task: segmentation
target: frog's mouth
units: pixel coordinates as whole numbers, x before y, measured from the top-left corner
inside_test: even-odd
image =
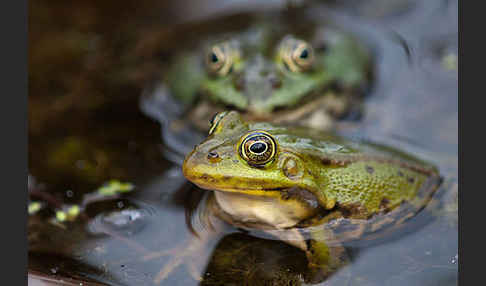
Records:
[[[298,204],[304,204],[308,207],[317,208],[320,204],[317,197],[309,190],[295,186],[282,186],[274,187],[274,186],[266,188],[259,184],[255,183],[249,186],[235,182],[229,185],[222,181],[217,181],[220,183],[208,183],[209,176],[206,175],[205,180],[193,180],[189,177],[188,179],[200,188],[218,193],[224,193],[238,195],[243,195],[249,197],[271,199],[277,199],[281,202],[285,202],[289,203],[293,201],[298,201]]]
[[[292,188],[290,187],[285,187],[263,188],[249,188],[246,186],[241,188],[233,186],[225,186],[217,184],[213,184],[204,182],[199,182],[188,179],[192,182],[197,186],[202,189],[219,192],[237,193],[255,196],[276,197],[282,196],[280,194]]]

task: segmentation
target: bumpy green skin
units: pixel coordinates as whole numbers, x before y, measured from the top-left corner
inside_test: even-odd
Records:
[[[259,114],[270,112],[279,107],[291,107],[301,102],[304,97],[324,94],[324,90],[332,84],[337,83],[346,89],[351,90],[367,84],[370,68],[371,56],[368,50],[350,35],[334,29],[318,29],[314,23],[309,22],[305,35],[300,31],[294,31],[291,23],[278,22],[278,29],[272,28],[275,23],[258,23],[246,30],[225,34],[221,36],[213,35],[214,39],[200,45],[199,50],[181,53],[172,64],[166,76],[166,82],[175,98],[187,104],[193,103],[199,96],[204,95],[212,101],[250,113]],[[278,55],[277,51],[279,42],[288,34],[308,42],[314,47],[315,63],[312,69],[304,72],[292,72],[284,68],[282,59]],[[232,71],[224,76],[212,75],[208,72],[204,64],[204,60],[206,48],[222,39],[234,41],[241,51],[241,55],[236,61]],[[329,38],[325,41],[316,38],[323,37]],[[317,47],[325,44],[325,49]],[[276,80],[281,83],[275,85]]]
[[[347,142],[343,139],[329,134],[319,133],[313,134],[312,130],[281,127],[265,123],[244,123],[237,112],[231,112],[222,118],[212,135],[199,145],[187,157],[183,167],[184,173],[188,179],[207,189],[233,191],[264,196],[273,196],[276,192],[271,190],[298,187],[308,190],[316,196],[322,206],[330,209],[336,202],[342,207],[359,208],[359,217],[364,217],[380,211],[384,208],[391,209],[405,201],[412,201],[425,181],[432,176],[438,177],[437,170],[432,166],[409,156],[405,157],[400,152],[387,148],[380,149],[377,145],[363,143]],[[277,140],[278,150],[274,160],[263,168],[255,168],[242,159],[238,153],[238,144],[241,137],[251,130],[266,130]],[[289,157],[296,162],[301,176],[290,178],[285,174],[283,165]],[[212,162],[206,157],[210,151],[218,153],[220,161]]]
[[[388,162],[384,163],[370,161],[352,163],[344,168],[333,168],[321,169],[320,180],[319,185],[322,186],[319,193],[329,198],[334,198],[338,203],[345,204],[358,203],[363,205],[369,213],[378,211],[383,200],[385,199],[389,200],[389,207],[393,207],[405,200],[410,200],[416,195],[417,191],[427,177],[425,174],[421,174],[404,168],[392,165]],[[400,172],[404,175],[402,176],[396,175]],[[371,173],[366,170],[373,170]]]

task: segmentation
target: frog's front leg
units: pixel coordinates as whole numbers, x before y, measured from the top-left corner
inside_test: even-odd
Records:
[[[185,241],[181,242],[179,245],[172,249],[164,251],[148,254],[141,259],[144,261],[149,261],[164,256],[168,256],[170,257],[153,279],[154,285],[159,285],[164,281],[180,266],[185,265],[192,278],[197,281],[201,281],[202,277],[201,273],[208,260],[211,253],[209,252],[221,238],[222,232],[219,231],[223,224],[213,224],[214,229],[198,232],[198,237],[194,236]]]
[[[210,196],[206,202],[207,206],[200,215],[201,220],[199,225],[203,228],[198,231],[194,230],[194,234],[188,240],[184,241],[173,249],[150,254],[144,257],[143,260],[146,261],[161,257],[162,256],[169,256],[170,258],[156,275],[154,279],[154,284],[159,284],[166,280],[173,271],[178,267],[182,265],[186,265],[191,276],[197,281],[201,281],[202,279],[201,272],[210,255],[209,250],[213,249],[215,245],[223,235],[224,223],[212,215],[212,200]]]

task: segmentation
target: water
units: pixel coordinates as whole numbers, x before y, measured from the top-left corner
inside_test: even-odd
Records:
[[[239,1],[220,3],[199,1],[193,5],[148,2],[142,6],[129,2],[120,7],[118,1],[100,5],[86,1],[68,5],[30,1],[29,68],[29,187],[32,199],[47,200],[52,206],[81,202],[84,194],[91,192],[111,178],[132,182],[136,188],[130,194],[89,205],[84,216],[60,226],[45,222],[53,213],[46,209],[29,218],[29,271],[32,284],[44,279],[71,281],[85,285],[96,282],[112,285],[151,285],[174,254],[183,253],[193,236],[186,223],[186,209],[196,209],[203,193],[186,184],[178,167],[166,159],[161,150],[160,125],[140,112],[138,98],[144,89],[160,77],[166,60],[178,43],[162,41],[170,36],[171,25],[225,13],[242,6]],[[423,211],[414,220],[418,226],[383,242],[349,249],[351,265],[320,284],[341,286],[344,280],[350,285],[456,285],[458,266],[457,218],[458,88],[457,1],[348,1],[332,1],[327,8],[316,7],[305,12],[311,17],[326,17],[360,36],[373,50],[376,56],[376,82],[365,104],[365,114],[358,128],[348,128],[349,136],[370,138],[411,152],[438,165],[446,181],[437,196],[446,204],[434,220]],[[191,266],[178,265],[161,285],[196,285],[200,283],[192,277],[204,273],[204,285],[212,285],[222,279],[265,281],[270,277],[279,277],[279,282],[298,281],[305,255],[292,247],[274,240],[257,238],[227,227],[207,244]],[[194,221],[197,232],[207,232],[209,227]],[[271,1],[264,9],[282,7],[281,1]],[[229,253],[236,262],[229,264],[220,259]],[[259,5],[247,5],[245,9],[256,9]]]

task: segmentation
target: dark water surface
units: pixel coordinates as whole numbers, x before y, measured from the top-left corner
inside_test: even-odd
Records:
[[[29,283],[36,285],[64,284],[71,285],[153,285],[161,270],[169,261],[172,253],[180,253],[188,247],[184,242],[194,237],[186,224],[185,209],[196,205],[202,194],[186,183],[177,166],[165,159],[161,150],[160,125],[139,110],[139,97],[144,89],[160,77],[167,61],[184,39],[184,35],[175,35],[172,28],[191,20],[199,20],[243,9],[253,11],[283,7],[281,1],[250,1],[248,5],[237,1],[126,1],[122,3],[115,1],[37,1],[29,1],[29,188],[31,200],[49,201],[50,208],[29,217]],[[418,226],[388,240],[363,247],[350,248],[351,265],[325,281],[321,285],[342,285],[342,277],[346,275],[348,285],[456,285],[458,268],[457,186],[458,166],[458,58],[457,1],[372,0],[368,1],[329,1],[325,6],[313,5],[305,12],[309,17],[330,19],[359,36],[374,50],[376,61],[376,83],[366,101],[364,116],[358,127],[347,130],[350,137],[367,138],[404,149],[436,164],[446,181],[438,193],[442,208],[431,205],[414,219]],[[196,269],[180,265],[163,281],[161,285],[233,285],[245,278],[249,285],[299,285],[299,276],[306,261],[303,253],[280,241],[260,239],[230,228],[204,247],[205,253],[193,259]],[[133,183],[135,190],[123,196],[90,204],[79,218],[61,226],[46,222],[54,214],[52,209],[63,204],[81,204],[84,194],[91,193],[111,178]],[[193,279],[194,272],[205,273],[203,282]]]

